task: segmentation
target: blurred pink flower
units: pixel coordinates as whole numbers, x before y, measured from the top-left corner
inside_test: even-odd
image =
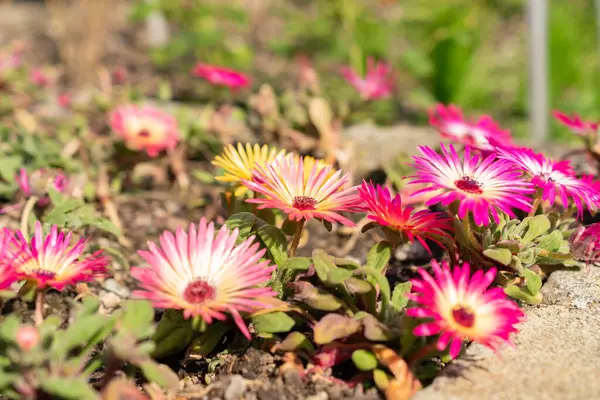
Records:
[[[570,116],[555,109],[553,112],[554,118],[567,127],[575,134],[579,136],[587,137],[596,135],[600,122],[596,121],[595,122],[591,121],[582,120],[580,116],[575,113]]]
[[[24,352],[28,352],[38,344],[40,337],[38,330],[34,327],[29,325],[25,325],[18,328],[16,332],[16,341],[20,349]]]
[[[128,71],[126,67],[124,66],[117,66],[112,72],[112,80],[114,84],[122,85],[123,84],[127,81],[128,77]]]
[[[109,117],[109,123],[112,129],[123,138],[126,144],[130,149],[138,151],[145,150],[150,157],[156,157],[162,150],[174,148],[180,139],[180,133],[178,127],[177,120],[171,115],[153,106],[123,105],[112,111]]]
[[[462,110],[458,107],[451,104],[446,107],[442,104],[438,104],[429,111],[430,124],[437,129],[443,138],[449,139],[456,143],[484,150],[492,150],[496,147],[512,147],[512,137],[509,130],[502,130],[499,126],[490,116],[484,115],[480,117],[478,121],[474,123],[469,121],[464,118]]]
[[[72,98],[70,94],[68,93],[64,93],[58,96],[57,97],[57,101],[60,107],[65,108],[70,108],[72,103]]]
[[[80,282],[86,282],[105,275],[108,259],[101,255],[102,249],[87,257],[82,257],[87,240],[80,239],[74,246],[71,245],[72,233],[59,232],[56,225],[52,226],[48,235],[44,235],[41,223],[37,220],[33,237],[29,239],[24,237],[22,231],[17,231],[12,243],[11,250],[15,256],[12,262],[18,278],[33,282],[40,289],[50,287],[60,291],[69,285],[73,285]]]
[[[367,61],[367,71],[364,78],[361,77],[348,66],[341,67],[341,73],[346,80],[358,91],[364,100],[375,100],[390,97],[395,86],[395,77],[391,65],[384,62],[379,62],[375,63],[374,59],[370,57]]]
[[[232,89],[236,89],[246,87],[250,85],[250,80],[246,75],[242,73],[229,68],[222,67],[201,63],[197,63],[191,72],[194,76],[202,78],[206,80],[210,83],[217,86],[224,86]]]
[[[48,74],[41,68],[39,67],[35,67],[37,68],[32,69],[30,73],[30,79],[33,84],[40,87],[47,87],[52,85],[52,80]]]
[[[260,301],[260,297],[272,297],[277,294],[266,285],[277,266],[271,266],[269,261],[261,260],[266,251],[251,237],[236,244],[239,234],[238,229],[231,231],[225,226],[215,232],[214,223],[208,223],[203,217],[198,225],[191,224],[187,233],[180,227],[174,235],[166,230],[160,237],[160,245],[148,242],[149,251],[139,251],[140,256],[145,259],[149,267],[133,267],[130,274],[140,283],[140,290],[132,292],[135,297],[151,300],[155,307],[183,310],[184,319],[199,315],[208,325],[214,320],[226,320],[225,312],[231,314],[240,331],[249,339],[250,334],[239,312],[251,312],[271,306]]]
[[[433,259],[432,264],[434,276],[432,276],[423,268],[418,269],[421,279],[412,279],[412,292],[408,297],[419,306],[406,310],[407,316],[432,320],[418,325],[413,332],[416,336],[432,336],[440,334],[437,343],[437,350],[442,351],[449,347],[449,354],[453,359],[459,355],[464,340],[470,340],[484,345],[496,350],[500,344],[505,343],[512,345],[510,335],[518,331],[515,326],[524,318],[524,313],[515,302],[507,298],[501,287],[488,289],[496,275],[496,269],[492,268],[486,272],[479,270],[471,276],[469,264],[454,267],[452,271],[446,261],[439,263]]]

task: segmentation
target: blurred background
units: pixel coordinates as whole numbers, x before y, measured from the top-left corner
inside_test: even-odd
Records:
[[[395,70],[397,85],[392,97],[359,107],[351,115],[352,121],[369,119],[383,126],[403,122],[427,124],[427,108],[438,102],[458,104],[471,114],[489,113],[517,136],[528,135],[528,91],[529,87],[527,1],[521,0],[209,0],[59,0],[34,1],[0,0],[0,48],[17,42],[30,49],[24,55],[29,63],[55,65],[61,72],[61,84],[68,88],[102,84],[103,72],[123,68],[131,81],[151,91],[161,87],[161,82],[168,82],[172,98],[181,102],[201,101],[203,94],[192,88],[190,70],[197,61],[232,67],[250,75],[256,88],[265,81],[279,94],[298,82],[297,74],[309,84],[317,80],[322,94],[335,109],[352,106],[352,99],[360,96],[342,79],[340,66],[349,65],[359,72],[364,71],[368,57],[389,62]],[[550,108],[579,113],[588,118],[600,117],[598,22],[594,0],[548,0],[548,95]],[[570,140],[571,133],[551,122],[548,136],[553,140]]]

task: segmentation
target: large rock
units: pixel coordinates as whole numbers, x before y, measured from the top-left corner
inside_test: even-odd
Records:
[[[584,271],[567,270],[554,272],[542,289],[545,298],[544,304],[534,307],[526,307],[527,320],[521,324],[521,331],[515,338],[516,349],[508,348],[501,350],[497,356],[481,345],[471,345],[462,357],[448,366],[430,386],[414,396],[414,400],[473,400],[488,399],[499,400],[538,399],[551,400],[600,399],[600,268]]]

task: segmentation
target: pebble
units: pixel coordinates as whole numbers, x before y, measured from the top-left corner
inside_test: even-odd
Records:
[[[237,374],[231,376],[229,384],[225,392],[225,400],[238,400],[242,398],[242,396],[246,390],[247,386],[246,381],[241,375]]]
[[[329,400],[329,395],[325,392],[320,392],[315,395],[311,396],[305,398],[305,400]]]
[[[117,295],[122,298],[128,298],[130,295],[130,290],[126,287],[117,282],[115,279],[110,278],[105,280],[102,286],[106,291],[111,292]]]
[[[113,309],[117,308],[119,304],[124,300],[116,294],[112,292],[104,291],[104,290],[99,293],[99,298],[104,308],[109,309]]]

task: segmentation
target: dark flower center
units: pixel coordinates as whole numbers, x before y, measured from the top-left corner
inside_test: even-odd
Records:
[[[137,135],[140,137],[148,138],[151,135],[149,131],[145,129],[139,131]]]
[[[475,315],[473,311],[470,307],[463,306],[457,305],[452,310],[452,315],[455,321],[459,324],[465,327],[469,328],[473,326],[475,322]]]
[[[467,176],[463,176],[462,178],[454,182],[457,188],[463,191],[470,193],[474,193],[479,194],[483,192],[481,188],[481,184],[476,180],[472,178]]]
[[[205,300],[213,299],[215,295],[215,288],[205,281],[201,279],[197,279],[188,285],[184,291],[183,296],[184,300],[188,302],[188,303],[197,304],[203,303]]]
[[[52,271],[40,268],[33,270],[32,273],[39,277],[42,277],[50,279],[54,278],[56,275],[56,273]]]
[[[305,196],[298,196],[294,197],[292,206],[297,209],[300,210],[314,210],[317,203],[317,200],[311,197]]]

